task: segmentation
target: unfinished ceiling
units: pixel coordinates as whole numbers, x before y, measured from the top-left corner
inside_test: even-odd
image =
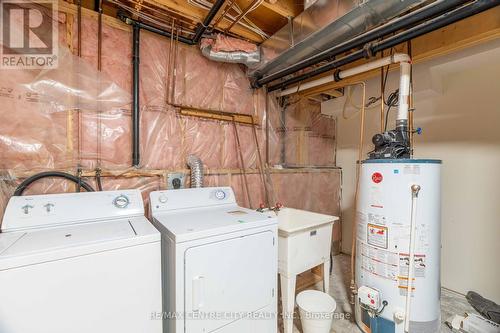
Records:
[[[254,42],[261,43],[288,23],[289,18],[293,18],[304,10],[303,1],[291,0],[227,0],[217,15],[210,28],[218,31]],[[100,5],[105,15],[116,17],[119,10],[126,11],[142,21],[163,28],[171,29],[173,25],[177,28],[181,28],[183,32],[188,34],[193,32],[198,24],[202,22],[214,1],[210,0],[81,0],[81,5],[86,8],[97,11]],[[67,2],[77,4],[79,0],[64,0]]]

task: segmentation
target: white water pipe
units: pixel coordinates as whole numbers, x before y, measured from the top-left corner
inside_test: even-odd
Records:
[[[400,77],[399,100],[399,104],[397,116],[397,124],[407,123],[408,118],[410,83],[411,59],[409,55],[401,53],[396,53],[396,54],[380,59],[349,69],[338,72],[338,78],[343,79],[350,77],[382,67],[398,63],[400,64]],[[289,88],[278,93],[279,97],[285,96],[336,81],[334,76],[330,75]]]
[[[405,310],[404,329],[406,333],[409,333],[410,318],[411,308],[411,298],[413,290],[414,266],[416,235],[417,204],[418,196],[420,189],[420,185],[411,185],[412,197],[411,213],[410,234],[409,257],[407,288]]]

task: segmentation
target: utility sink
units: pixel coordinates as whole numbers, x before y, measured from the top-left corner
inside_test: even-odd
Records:
[[[296,275],[323,264],[323,283],[324,291],[328,292],[329,283],[330,257],[332,235],[333,225],[339,218],[335,216],[316,213],[308,211],[291,208],[282,208],[278,213],[278,268],[280,276],[285,333],[291,333],[293,325],[293,315],[295,300]]]

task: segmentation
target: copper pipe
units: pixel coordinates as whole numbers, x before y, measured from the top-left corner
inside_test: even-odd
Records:
[[[170,98],[171,83],[172,77],[172,62],[173,58],[174,40],[174,34],[172,33],[170,37],[170,43],[168,59],[167,70],[167,85],[166,90],[167,96],[167,104],[171,104],[172,102]],[[173,32],[175,24],[175,20],[172,21],[171,31]]]
[[[213,24],[213,27],[216,28],[218,24],[219,24],[221,20],[225,18],[225,17],[231,9],[235,3],[237,1],[235,0],[231,0],[226,6],[224,9],[224,10],[221,15],[217,18]]]
[[[350,83],[349,85],[361,85],[363,89],[362,100],[362,104],[360,124],[359,149],[358,147],[358,161],[356,167],[356,177],[355,198],[354,203],[355,201],[354,209],[357,209],[359,190],[360,178],[361,162],[363,158],[364,133],[365,113],[366,86],[365,82]],[[354,300],[354,295],[357,293],[355,279],[355,265],[356,249],[357,227],[357,214],[355,214],[355,219],[352,228],[351,260],[351,282],[350,286],[351,292],[351,304]]]
[[[81,53],[82,45],[81,41],[82,21],[82,7],[81,0],[78,0],[77,11],[77,54],[80,58],[81,57]]]
[[[385,124],[385,118],[384,120],[385,112],[384,108],[385,100],[385,82],[384,77],[385,71],[383,65],[380,70],[381,70],[381,80],[380,85],[381,97],[380,116],[381,128],[380,130],[382,134],[384,132]],[[381,54],[381,58],[385,57],[384,56],[384,51],[382,51]],[[386,69],[389,70],[389,69],[390,68]]]
[[[230,25],[224,30],[227,32],[231,30],[242,18],[246,16],[255,5],[256,4],[262,0],[253,0],[246,9],[242,11],[242,13],[238,15]]]
[[[414,107],[413,84],[413,66],[411,66],[410,73],[410,83],[409,106],[409,120],[408,118],[409,128],[410,153],[410,157],[413,157],[414,141]],[[412,57],[412,47],[411,40],[407,42],[407,50],[410,57]]]
[[[263,183],[265,194],[265,199],[269,208],[273,207],[270,202],[269,193],[266,181],[264,175],[264,168],[261,155],[260,148],[257,135],[256,126],[254,122],[252,126],[252,127],[254,139],[255,141],[256,149],[259,165],[260,174],[262,183]]]
[[[241,163],[241,171],[243,175],[244,179],[244,183],[247,195],[249,205],[253,210],[253,206],[251,202],[251,198],[249,189],[247,176],[246,171],[244,164],[244,160],[241,147],[240,140],[237,128],[236,122],[233,117],[233,122],[232,122],[235,134],[237,144],[237,148],[238,150]]]

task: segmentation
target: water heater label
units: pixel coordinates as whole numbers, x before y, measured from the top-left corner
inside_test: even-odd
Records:
[[[387,249],[388,247],[388,228],[386,227],[373,224],[367,224],[367,240],[368,244],[382,248]]]
[[[383,180],[383,176],[380,172],[376,172],[372,174],[372,181],[377,184],[382,182]]]
[[[361,265],[362,269],[373,275],[387,279],[396,281],[398,276],[398,257],[397,253],[392,252],[383,250],[376,248],[361,242],[361,252],[362,260]]]

